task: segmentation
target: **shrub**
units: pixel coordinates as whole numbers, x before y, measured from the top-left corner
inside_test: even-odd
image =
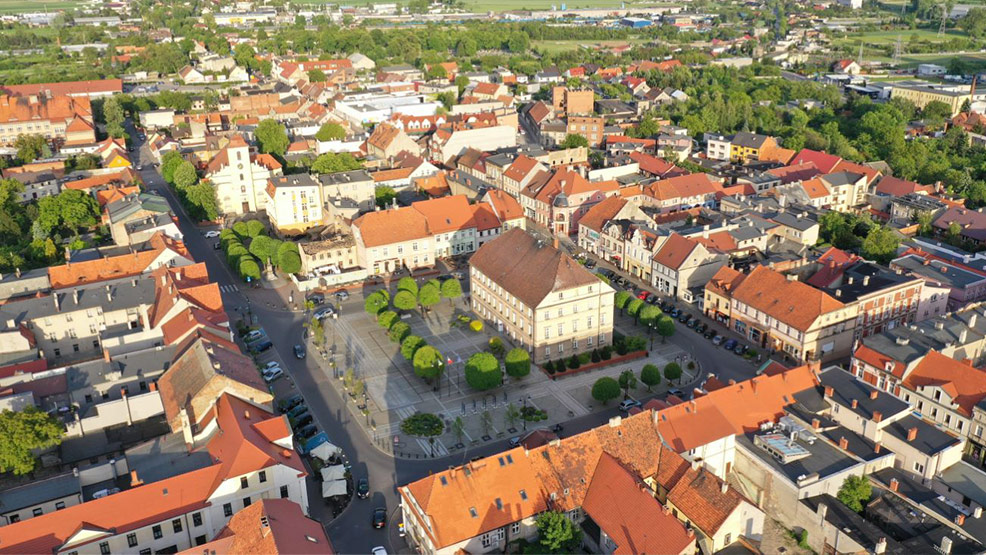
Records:
[[[401,341],[401,353],[404,358],[409,361],[412,361],[417,350],[421,347],[425,345],[425,341],[420,336],[414,335],[408,335]]]
[[[522,378],[530,373],[530,355],[526,350],[519,348],[513,348],[505,355],[505,365],[507,374],[515,378]]]
[[[613,399],[617,398],[620,394],[620,387],[618,381],[610,377],[600,377],[593,385],[591,393],[594,399],[604,404]]]
[[[491,353],[485,352],[478,352],[469,357],[465,365],[465,375],[467,383],[474,389],[479,390],[485,390],[494,388],[502,384],[502,376],[498,360]]]
[[[415,374],[424,379],[430,381],[440,376],[444,369],[444,359],[441,353],[432,346],[426,344],[419,347],[414,354],[412,363],[414,368]]]
[[[573,370],[579,368],[581,364],[578,357],[574,354],[568,361],[568,368],[573,369]]]
[[[591,362],[596,363],[601,361],[601,356],[598,350],[599,349],[593,349],[591,353],[591,357],[590,358]]]
[[[247,235],[251,237],[257,237],[266,233],[266,228],[263,223],[257,220],[250,220],[246,222]]]
[[[505,347],[501,338],[497,337],[493,337],[489,339],[488,346],[489,350],[495,357],[502,358],[505,352]]]
[[[391,341],[397,343],[401,343],[404,339],[410,335],[411,328],[407,323],[398,321],[391,326],[388,335]]]
[[[603,360],[610,360],[612,356],[612,347],[608,345],[605,346],[600,349],[600,355]]]
[[[389,330],[398,320],[399,316],[396,312],[390,310],[386,310],[378,314],[377,319],[378,324],[382,327]]]
[[[417,413],[407,418],[401,422],[401,431],[408,435],[419,437],[433,437],[441,435],[444,430],[444,423],[442,419],[433,414],[427,413]]]
[[[627,314],[637,319],[640,311],[645,304],[642,300],[635,298],[627,302],[626,310]]]
[[[646,350],[647,345],[647,341],[644,337],[640,336],[631,336],[623,338],[623,343],[628,352],[633,352],[637,351]]]
[[[567,368],[567,364],[565,359],[559,359],[554,362],[554,367],[556,371],[560,372],[564,372]]]
[[[244,238],[249,236],[249,229],[247,223],[242,221],[234,223],[232,229],[240,238]]]
[[[251,281],[256,281],[261,279],[261,272],[260,267],[252,256],[244,256],[239,259],[238,270],[241,277],[246,280]]]
[[[479,320],[473,320],[469,325],[470,329],[471,329],[475,332],[481,332],[483,329],[483,322]]]
[[[614,346],[613,344],[615,350],[618,355],[624,355],[628,353],[628,350],[624,341],[623,338],[618,338],[614,340]]]

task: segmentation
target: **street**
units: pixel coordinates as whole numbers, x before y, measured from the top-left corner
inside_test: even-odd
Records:
[[[318,427],[326,432],[331,442],[342,449],[351,465],[354,479],[369,478],[370,494],[369,499],[354,499],[342,513],[333,519],[330,510],[321,500],[317,482],[310,480],[310,514],[324,524],[337,553],[369,553],[373,547],[384,546],[389,553],[410,552],[397,533],[399,514],[397,487],[453,465],[461,464],[474,457],[492,454],[507,448],[508,438],[467,448],[445,457],[430,459],[398,459],[378,448],[352,418],[345,401],[329,381],[334,379],[319,367],[315,353],[300,361],[293,355],[293,345],[303,344],[305,313],[287,308],[287,285],[280,291],[268,288],[249,288],[229,270],[220,250],[213,250],[214,240],[203,237],[204,229],[191,221],[176,197],[153,165],[153,159],[129,120],[126,126],[137,148],[135,164],[144,166],[140,173],[147,190],[165,196],[177,216],[186,247],[196,261],[205,263],[211,277],[220,287],[224,305],[233,326],[249,309],[266,331],[273,345],[273,356],[278,357],[289,378],[275,382],[276,389],[288,389],[302,393]],[[699,363],[702,371],[716,373],[721,380],[742,380],[753,376],[755,366],[713,345],[699,334],[680,326],[671,340]],[[598,426],[620,413],[614,407],[566,421],[563,435],[567,436]],[[387,526],[382,530],[373,530],[370,523],[375,507],[386,507],[389,513]],[[344,311],[363,311],[363,296],[355,293],[340,307]],[[646,329],[630,328],[634,334],[647,336]],[[301,295],[295,291],[294,298],[298,302]],[[335,327],[330,318],[326,325]]]

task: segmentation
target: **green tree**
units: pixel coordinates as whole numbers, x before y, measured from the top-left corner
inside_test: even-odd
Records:
[[[356,170],[361,168],[362,164],[349,153],[326,153],[318,156],[312,164],[311,169],[312,172],[322,174],[329,174]]]
[[[425,345],[425,341],[420,336],[414,335],[409,335],[403,339],[401,343],[401,353],[404,358],[409,361],[412,361],[415,354],[418,349]]]
[[[641,300],[637,298],[632,298],[627,304],[627,314],[637,319],[638,316],[645,303]]]
[[[364,307],[366,312],[371,315],[375,316],[385,309],[389,306],[389,299],[380,290],[367,296],[364,301]]]
[[[682,375],[682,368],[678,363],[672,362],[666,365],[663,372],[665,378],[669,382],[673,382],[680,379]]]
[[[571,134],[567,134],[565,138],[558,146],[563,149],[566,149],[582,147],[588,147],[589,143],[587,138],[581,135]]]
[[[935,125],[939,125],[952,116],[952,107],[941,101],[930,101],[922,110],[922,117],[930,124]]]
[[[577,551],[582,539],[582,530],[573,523],[564,512],[548,511],[540,514],[536,519],[536,523],[538,530],[538,553],[560,554],[565,553],[573,553]]]
[[[629,389],[636,389],[637,385],[637,379],[632,370],[628,369],[620,373],[618,380],[619,385],[624,391],[624,399],[629,398]]]
[[[175,170],[173,174],[173,184],[179,189],[184,189],[197,183],[198,179],[198,176],[194,166],[191,162],[183,161]]]
[[[255,238],[266,234],[266,228],[262,222],[258,220],[249,220],[246,222],[247,226],[247,233],[249,237]]]
[[[391,340],[396,343],[401,344],[403,340],[409,336],[411,330],[409,325],[404,322],[397,322],[390,327],[388,335]]]
[[[187,202],[192,209],[193,216],[200,220],[209,221],[215,221],[219,215],[219,208],[218,203],[213,186],[207,182],[202,182],[187,188],[184,195]]]
[[[277,255],[277,266],[280,271],[286,274],[295,274],[301,270],[301,259],[298,246],[297,244],[286,240],[279,245]]]
[[[14,142],[14,146],[17,158],[24,163],[31,163],[38,159],[46,156],[50,151],[46,140],[42,135],[32,134],[23,134],[17,136]]]
[[[327,78],[325,74],[322,70],[318,69],[312,69],[307,71],[307,76],[309,81],[313,83],[320,83],[325,82]]]
[[[504,361],[506,373],[515,378],[521,378],[530,374],[531,365],[530,354],[526,350],[519,348],[514,348],[507,352]]]
[[[249,246],[249,252],[266,264],[276,255],[277,245],[273,239],[265,235],[261,235],[252,239]]]
[[[464,370],[467,383],[474,389],[479,390],[488,390],[502,385],[502,374],[500,370],[499,362],[493,354],[486,352],[476,352],[467,359]]]
[[[426,78],[430,80],[448,80],[448,74],[446,70],[442,65],[438,64],[431,65],[426,73]]]
[[[653,364],[645,364],[641,370],[640,379],[647,387],[650,392],[652,387],[661,384],[661,373],[659,367]]]
[[[283,157],[290,143],[285,127],[274,119],[264,119],[256,128],[254,134],[258,143],[261,152]]]
[[[664,315],[658,319],[656,326],[656,331],[662,338],[662,342],[666,342],[667,338],[675,334],[675,323],[673,319],[666,315]]]
[[[402,291],[406,291],[410,293],[416,297],[419,289],[417,283],[414,278],[409,276],[406,276],[401,278],[398,282],[397,287],[398,292]]]
[[[639,322],[645,326],[649,326],[652,324],[656,325],[657,322],[663,314],[660,308],[651,304],[645,304],[640,310],[638,317]]]
[[[397,313],[393,311],[389,310],[385,310],[378,314],[377,319],[378,325],[383,328],[388,330],[398,321],[399,317]]]
[[[867,259],[876,261],[882,264],[886,264],[896,256],[896,252],[899,245],[899,238],[897,234],[888,228],[882,227],[873,227],[862,242],[862,255]]]
[[[600,377],[592,386],[591,394],[594,399],[604,404],[620,395],[620,385],[618,381],[610,377]]]
[[[439,303],[441,299],[441,292],[439,287],[434,280],[425,283],[419,290],[418,299],[419,304],[426,308],[429,308]]]
[[[414,310],[417,306],[417,296],[406,290],[400,290],[394,295],[393,302],[394,307],[400,310],[405,311]]]
[[[177,168],[181,165],[184,160],[179,152],[174,150],[166,152],[162,159],[160,167],[162,176],[166,182],[173,184],[174,182],[174,174]]]
[[[248,256],[244,256],[239,258],[238,267],[238,271],[241,277],[246,281],[248,277],[250,281],[256,281],[261,279],[261,274],[260,267],[255,258]]]
[[[415,374],[429,382],[440,376],[444,370],[445,366],[444,358],[438,350],[429,345],[422,345],[414,354],[412,362],[414,368]]]
[[[375,189],[375,205],[381,208],[389,208],[396,197],[396,193],[392,187],[386,186],[377,186]]]
[[[450,278],[441,283],[440,290],[442,298],[448,299],[451,305],[453,300],[462,296],[462,292],[461,285],[458,279]]]
[[[401,431],[407,435],[416,437],[429,438],[433,438],[441,435],[444,431],[444,423],[442,419],[435,415],[430,413],[417,413],[401,421]]]
[[[615,293],[614,298],[614,303],[616,307],[622,311],[627,307],[627,305],[632,298],[632,296],[626,291],[620,290]]]
[[[319,141],[328,141],[342,139],[346,137],[346,131],[342,126],[336,123],[327,123],[322,125],[314,137]]]
[[[20,475],[29,473],[35,469],[36,461],[33,451],[51,448],[62,442],[63,427],[56,419],[32,406],[20,411],[3,410],[0,414],[0,470]]]
[[[872,492],[871,485],[867,477],[860,475],[851,475],[845,479],[837,494],[838,499],[853,511],[858,513],[862,512],[865,503],[869,501]]]

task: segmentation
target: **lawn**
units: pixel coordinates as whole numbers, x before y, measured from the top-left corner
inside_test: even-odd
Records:
[[[0,0],[0,13],[35,12],[39,12],[47,10],[72,9],[78,7],[82,2],[79,0],[47,0],[43,4],[28,0]]]
[[[950,60],[956,57],[970,66],[971,71],[986,69],[986,53],[930,53],[928,54],[908,54],[902,55],[900,61],[902,66],[915,66],[923,63],[927,63],[947,66]],[[880,61],[889,63],[893,61],[892,58],[884,56],[879,56],[875,57],[868,57],[865,59]]]
[[[955,38],[969,38],[963,31],[949,30],[942,36],[938,36],[938,32],[926,29],[918,29],[914,30],[902,29],[903,30],[880,31],[861,33],[852,33],[844,38],[837,38],[833,40],[833,46],[847,45],[856,46],[861,42],[865,45],[886,45],[895,43],[899,36],[904,46],[910,41],[912,36],[917,36],[919,40],[925,40],[931,42],[942,42]]]

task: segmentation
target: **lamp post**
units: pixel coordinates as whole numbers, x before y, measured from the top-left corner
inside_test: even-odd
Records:
[[[525,395],[522,400],[523,406],[521,417],[524,432],[525,430],[526,432],[526,420],[525,416],[526,410],[527,397]]]
[[[648,324],[649,331],[650,347],[651,352],[653,349],[653,332],[655,323],[652,319]]]

